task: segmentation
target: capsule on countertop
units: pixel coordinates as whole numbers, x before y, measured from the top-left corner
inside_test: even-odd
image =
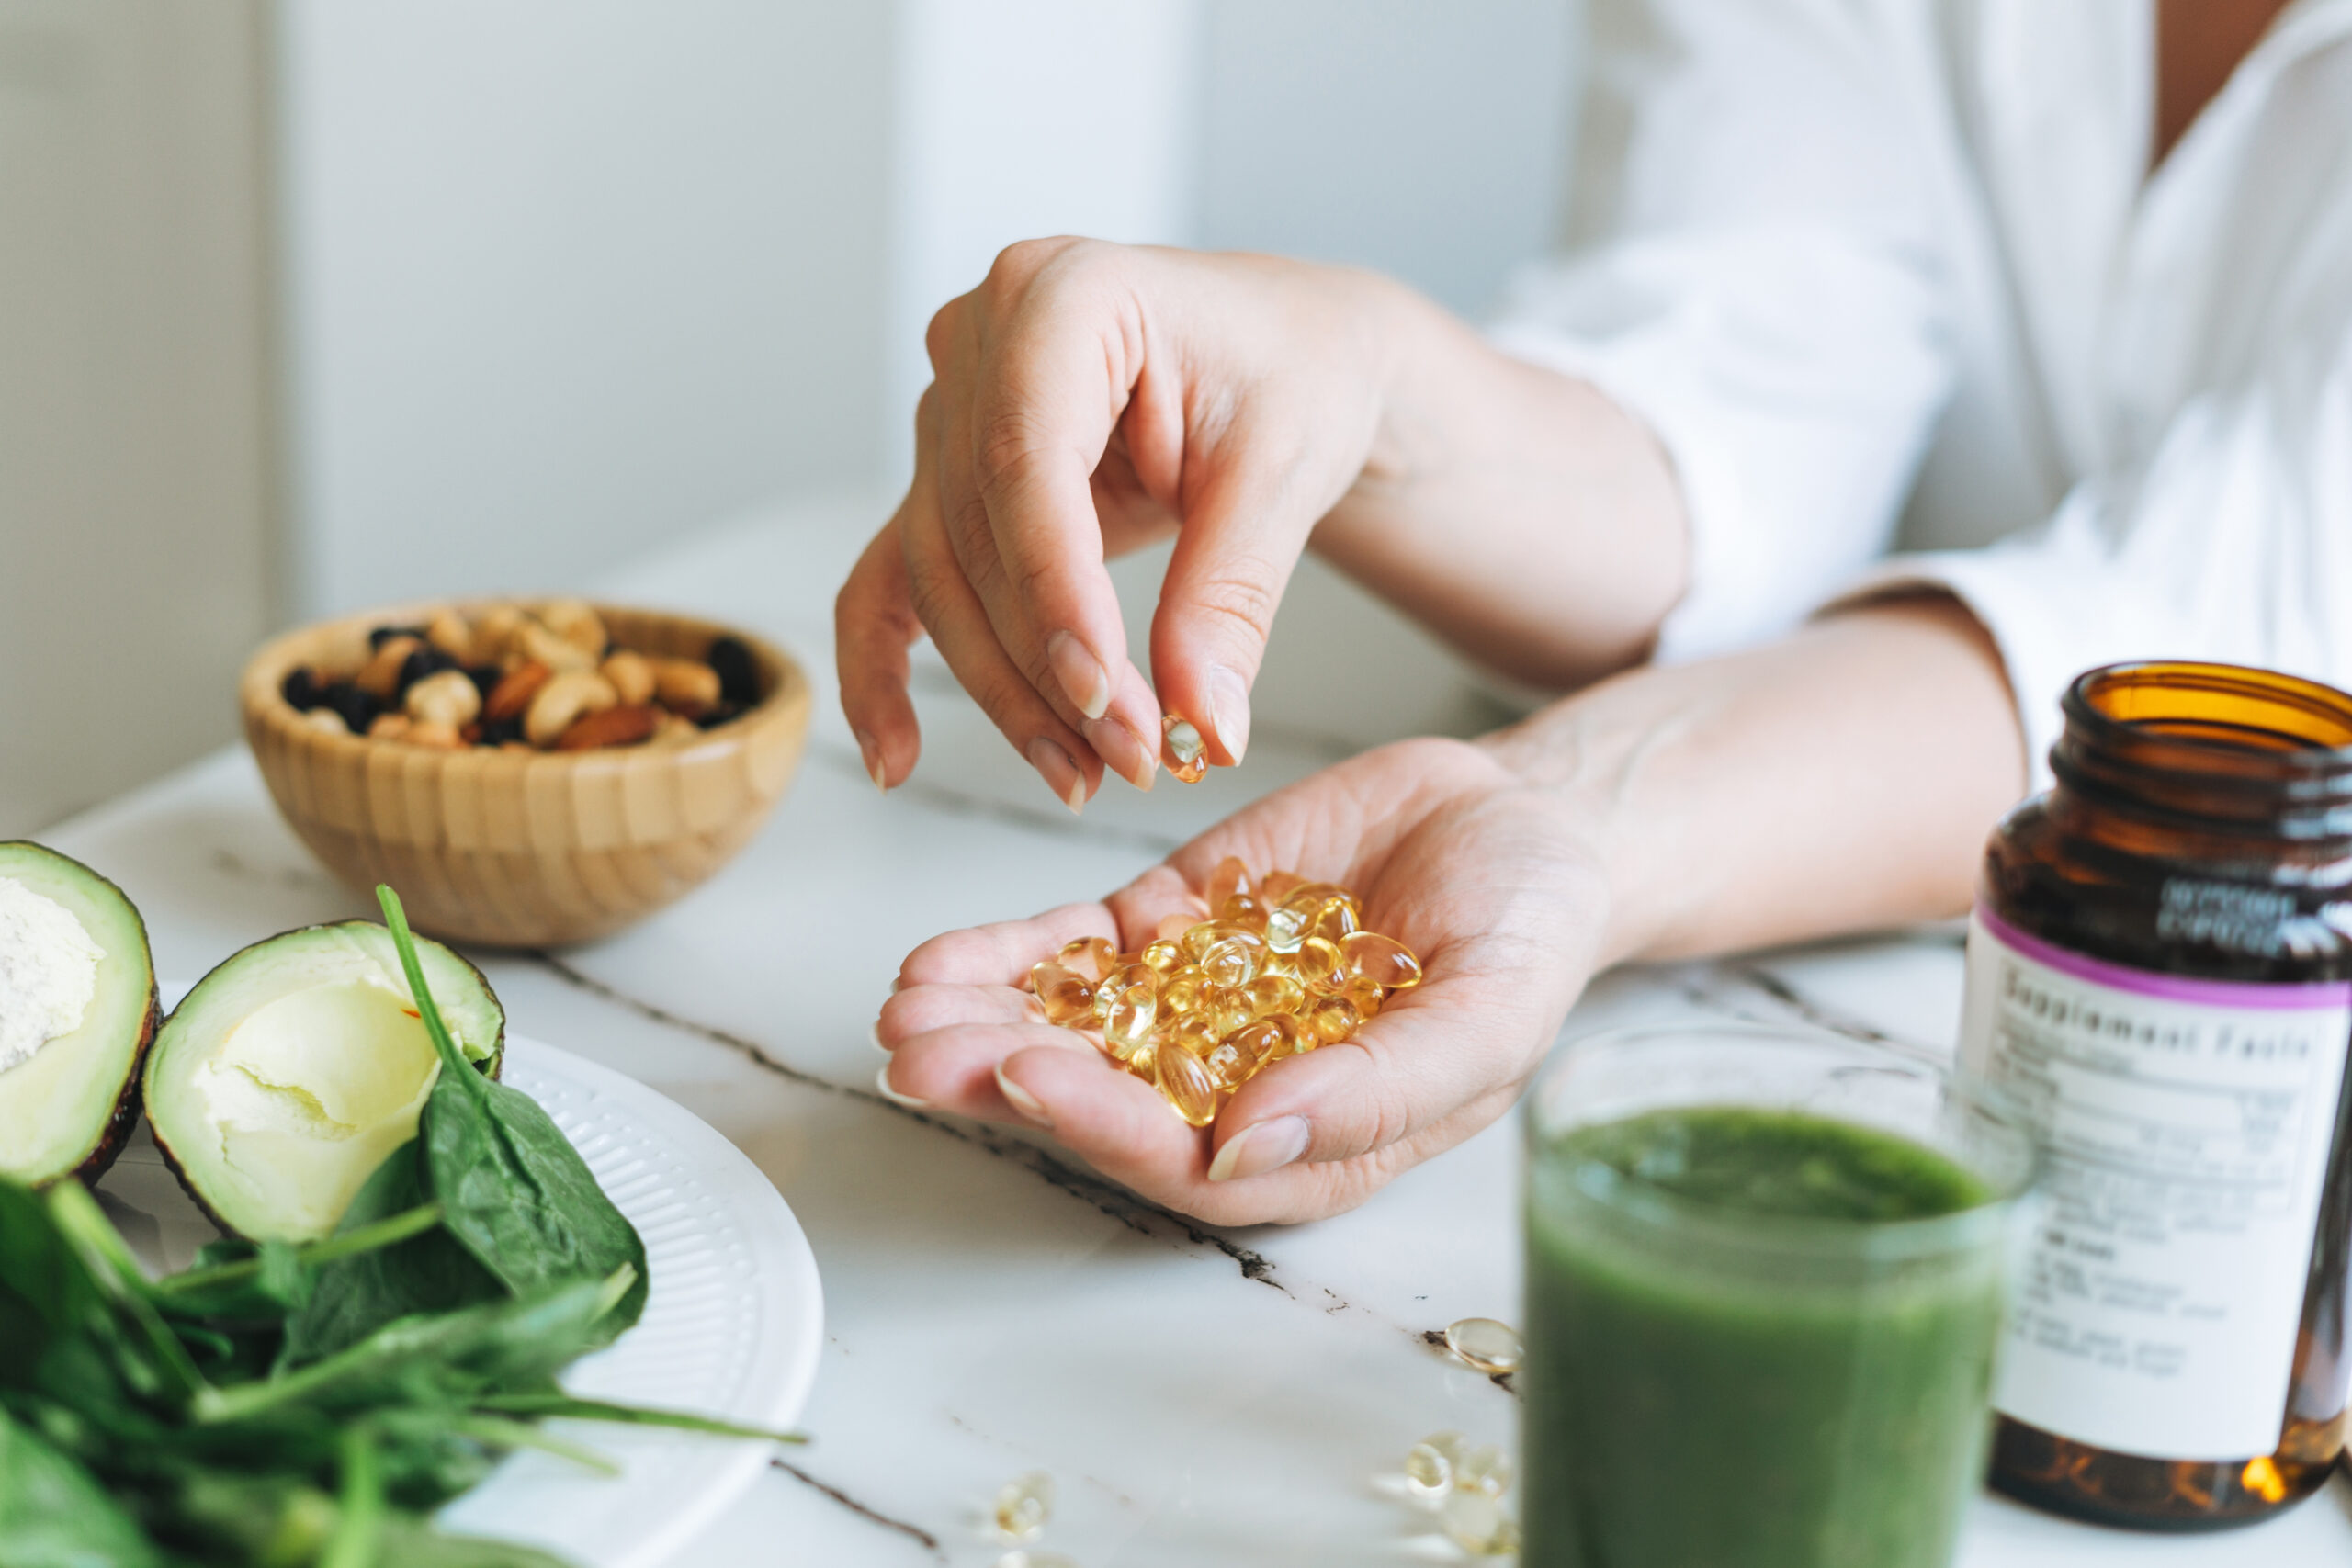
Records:
[[[1430,1434],[1414,1446],[1406,1456],[1402,1468],[1408,1493],[1414,1499],[1434,1508],[1454,1489],[1456,1469],[1467,1454],[1467,1443],[1462,1432],[1447,1430]]]
[[[1006,1540],[1020,1542],[1035,1540],[1051,1517],[1054,1497],[1054,1483],[1050,1474],[1042,1471],[1031,1471],[1017,1477],[1000,1489],[993,1506],[992,1521],[999,1535]]]
[[[1524,1348],[1519,1332],[1509,1325],[1489,1318],[1473,1317],[1455,1321],[1445,1331],[1445,1343],[1453,1353],[1476,1371],[1490,1375],[1510,1373],[1521,1366]]]

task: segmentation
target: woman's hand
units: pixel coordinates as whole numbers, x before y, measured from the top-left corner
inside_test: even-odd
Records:
[[[1272,795],[1205,833],[1103,903],[1068,906],[1025,920],[946,933],[910,953],[878,1024],[890,1090],[972,1116],[1044,1125],[1096,1168],[1151,1199],[1219,1224],[1302,1221],[1351,1208],[1400,1171],[1466,1138],[1503,1113],[1544,1058],[1566,1011],[1600,956],[1607,902],[1598,860],[1552,793],[1532,790],[1481,746],[1425,739],[1374,750]],[[1348,886],[1363,899],[1367,926],[1403,941],[1424,963],[1424,983],[1396,995],[1350,1040],[1274,1064],[1244,1085],[1206,1132],[1186,1126],[1149,1084],[1121,1070],[1081,1035],[1046,1024],[1023,987],[1030,967],[1078,936],[1102,935],[1129,952],[1149,940],[1163,914],[1198,908],[1198,890],[1227,854],[1259,873],[1277,867]]]
[[[906,688],[909,644],[927,629],[957,679],[1073,810],[1099,786],[1102,762],[1147,788],[1161,749],[1162,709],[1192,720],[1218,764],[1238,761],[1248,743],[1250,694],[1276,606],[1310,532],[1363,473],[1380,421],[1385,302],[1405,291],[1364,274],[1259,256],[1213,255],[1057,238],[1007,249],[980,287],[939,311],[926,339],[935,378],[918,409],[915,479],[899,510],[864,554],[836,602],[836,633],[843,706],[870,773],[886,788],[912,771],[921,743]],[[1178,530],[1150,643],[1158,695],[1126,659],[1127,637],[1103,561]]]

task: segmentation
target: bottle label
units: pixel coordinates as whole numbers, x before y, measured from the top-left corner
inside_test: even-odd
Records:
[[[2352,1025],[2352,983],[2260,984],[2189,979],[2089,959],[2024,933],[1980,908],[1971,922],[1960,1062],[2018,1105],[2044,1150],[2041,1224],[2021,1255],[1995,1404],[2013,1419],[2108,1450],[2168,1460],[2226,1461],[2272,1453],[2280,1440],[2315,1226]]]

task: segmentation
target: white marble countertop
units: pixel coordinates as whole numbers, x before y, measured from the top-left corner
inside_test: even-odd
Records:
[[[930,933],[1106,890],[1241,800],[1401,727],[1476,723],[1473,702],[1426,660],[1404,673],[1373,660],[1324,694],[1288,618],[1245,769],[1142,796],[1115,783],[1074,822],[932,663],[918,668],[927,750],[913,781],[885,801],[868,784],[831,697],[830,597],[878,512],[842,500],[775,513],[700,537],[596,585],[616,597],[692,608],[772,634],[808,662],[820,695],[808,758],[779,815],[735,864],[677,907],[614,941],[554,955],[484,957],[514,1028],[639,1077],[734,1139],[775,1182],[809,1234],[824,1279],[829,1344],[805,1427],[811,1435],[675,1561],[679,1562],[992,1563],[980,1514],[1000,1483],[1032,1468],[1057,1477],[1058,1506],[1038,1547],[1089,1568],[1446,1561],[1453,1551],[1374,1484],[1422,1434],[1453,1427],[1484,1442],[1513,1439],[1514,1396],[1431,1348],[1425,1337],[1463,1315],[1519,1316],[1518,1127],[1509,1120],[1400,1179],[1358,1212],[1297,1229],[1216,1232],[1142,1202],[1026,1134],[899,1108],[876,1096],[869,1026],[902,953]],[[160,975],[191,979],[247,942],[306,922],[374,913],[324,874],[281,823],[242,750],[227,751],[42,836],[120,883],[147,917]],[[1957,1016],[1961,957],[1956,940],[1929,935],[1739,962],[1613,976],[1596,987],[1569,1026],[1715,1012],[1792,1017],[1947,1045]],[[2352,1564],[2352,1486],[2340,1474],[2325,1494],[2273,1523],[2222,1536],[2159,1538],[2072,1526],[1988,1497],[1976,1506],[1960,1561],[1969,1568],[2106,1564],[2273,1568]],[[1297,618],[1360,627],[1363,613],[1321,592]]]

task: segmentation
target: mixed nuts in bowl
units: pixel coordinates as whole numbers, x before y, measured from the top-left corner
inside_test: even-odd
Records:
[[[508,946],[556,945],[610,934],[680,897],[717,870],[757,830],[789,783],[806,737],[811,692],[797,664],[762,638],[695,617],[563,598],[403,604],[288,633],[253,656],[240,685],[246,735],[277,804],[303,840],[356,890],[389,880],[404,888],[417,927],[444,938]]]

